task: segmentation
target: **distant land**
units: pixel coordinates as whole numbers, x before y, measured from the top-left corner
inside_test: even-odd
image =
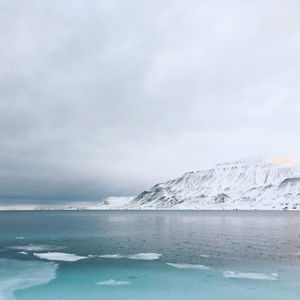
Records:
[[[86,202],[78,203],[70,203],[62,205],[41,205],[24,208],[31,210],[149,210],[153,209],[158,210],[162,210],[166,209],[173,210],[300,210],[300,164],[297,159],[281,157],[280,158],[264,159],[249,159],[226,163],[217,164],[214,168],[185,173],[184,175],[176,179],[154,185],[149,191],[144,191],[137,196],[129,197],[107,197],[95,204]],[[9,208],[5,210],[14,210],[14,208]]]
[[[270,159],[250,159],[227,163],[218,164],[212,169],[196,171],[187,173],[176,179],[157,184],[148,191],[144,191],[136,197],[119,198],[113,197],[107,198],[102,200],[97,207],[97,209],[183,209],[208,210],[300,210],[300,165],[298,160],[291,158],[274,158]]]

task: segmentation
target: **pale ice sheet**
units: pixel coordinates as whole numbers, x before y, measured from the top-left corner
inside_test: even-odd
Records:
[[[15,299],[14,294],[15,290],[25,289],[34,286],[38,285],[45,284],[52,280],[56,277],[57,264],[51,262],[29,261],[22,261],[10,259],[0,259],[0,300],[11,300]]]
[[[177,263],[166,263],[167,265],[180,269],[185,269],[202,270],[211,270],[211,268],[207,266],[199,264],[193,264],[181,263],[183,264]]]
[[[137,253],[139,254],[130,255],[129,254],[128,259],[139,260],[158,260],[161,256],[163,254],[153,253]]]
[[[105,255],[99,255],[98,257],[103,258],[118,259],[125,258],[127,257],[119,254],[103,254]]]
[[[125,258],[135,260],[158,260],[162,254],[154,253],[136,253],[138,254],[129,255],[111,254],[106,254],[100,255],[97,257],[112,259],[118,259]]]
[[[58,261],[73,262],[87,258],[86,256],[79,256],[75,254],[59,252],[47,252],[45,253],[33,253],[33,255],[41,259],[43,259],[53,261]]]
[[[265,273],[246,272],[229,271],[225,271],[224,273],[223,271],[223,277],[228,278],[242,279],[259,280],[267,280],[272,281],[279,280],[279,275],[276,273],[265,274]]]
[[[115,286],[124,285],[128,285],[131,283],[128,281],[122,281],[111,279],[108,280],[99,282],[98,281],[97,285],[108,285]]]

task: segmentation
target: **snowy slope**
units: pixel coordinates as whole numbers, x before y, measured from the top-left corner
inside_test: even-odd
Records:
[[[244,160],[231,163],[219,164],[211,169],[187,173],[177,179],[155,185],[150,191],[145,191],[132,200],[126,207],[133,209],[275,209],[279,210],[284,209],[300,209],[300,168],[299,163],[293,160],[283,159],[273,159],[268,160],[262,159],[257,159],[253,160]]]
[[[123,197],[111,196],[113,197],[108,197],[101,200],[101,201],[98,205],[94,206],[87,207],[86,209],[93,210],[98,210],[117,209],[126,209],[129,207],[129,203],[135,198],[133,197]]]

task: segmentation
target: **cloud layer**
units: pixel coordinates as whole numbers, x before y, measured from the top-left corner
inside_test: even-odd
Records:
[[[0,0],[0,195],[1,201],[26,200],[84,200],[97,199],[107,195],[135,194],[157,182],[177,176],[186,171],[209,167],[215,163],[249,156],[300,155],[299,133],[300,129],[300,38],[299,1],[155,1],[82,1],[28,1]]]

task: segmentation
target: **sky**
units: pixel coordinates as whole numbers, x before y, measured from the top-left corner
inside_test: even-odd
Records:
[[[225,1],[221,0],[167,0],[163,1],[128,0],[71,0],[33,1],[0,0],[0,203],[34,203],[95,200],[111,195],[135,195],[157,183],[180,176],[187,171],[209,168],[218,163],[256,156],[265,157],[283,155],[300,157],[300,17],[300,2],[296,0]]]

